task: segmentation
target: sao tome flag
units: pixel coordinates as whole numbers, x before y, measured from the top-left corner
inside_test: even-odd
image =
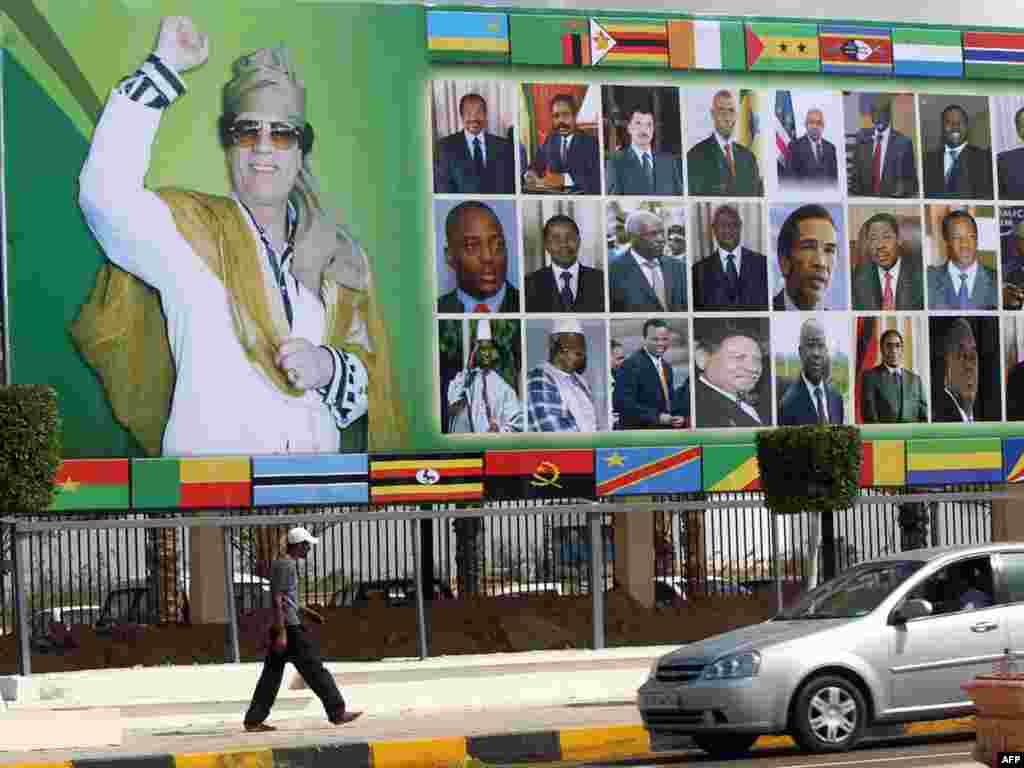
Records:
[[[746,48],[748,71],[812,72],[818,72],[820,68],[818,30],[816,24],[796,23],[746,23]]]

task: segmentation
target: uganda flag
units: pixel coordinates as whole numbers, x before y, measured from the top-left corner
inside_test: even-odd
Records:
[[[1021,483],[1024,479],[1024,438],[1008,438],[1003,440],[1004,464],[1006,471],[1006,477],[1005,482],[1009,484]]]
[[[663,20],[625,19],[592,19],[590,21],[590,55],[593,66],[614,66],[668,69],[669,47],[667,27]]]
[[[249,457],[189,458],[168,458],[134,459],[131,464],[133,508],[224,508],[251,506],[251,474]]]
[[[861,474],[859,482],[861,487],[902,486],[906,484],[905,442],[901,440],[863,440],[862,445],[862,453]]]
[[[705,491],[748,491],[761,489],[760,476],[755,445],[717,445],[703,447],[703,485]]]
[[[820,68],[818,30],[817,24],[797,23],[746,23],[747,39],[746,50],[748,71],[818,72]]]
[[[605,448],[597,449],[596,462],[597,496],[620,496],[700,492],[701,488],[701,446],[683,447]]]
[[[866,75],[891,75],[893,68],[893,49],[891,29],[882,27],[837,25],[821,25],[819,29],[819,41],[821,52],[821,70],[828,73]]]
[[[130,459],[78,459],[62,461],[55,477],[56,494],[49,510],[54,511],[116,509],[128,509],[130,505]]]
[[[589,66],[591,59],[589,33],[589,22],[586,17],[558,16],[545,16],[526,14],[510,14],[509,19],[512,44],[510,63],[549,66]]]
[[[460,453],[456,454],[434,454],[422,456],[405,454],[373,455],[370,460],[370,499],[372,504],[388,504],[411,503],[424,504],[482,500],[484,491],[483,480],[484,459],[481,453]]]
[[[596,497],[594,466],[594,451],[590,449],[572,449],[568,450],[502,451],[485,451],[485,478],[488,500],[548,499],[560,498],[569,499],[592,499]]]
[[[353,504],[367,504],[369,499],[368,482],[368,456],[364,453],[347,454],[294,454],[252,457],[253,506],[266,506]]]

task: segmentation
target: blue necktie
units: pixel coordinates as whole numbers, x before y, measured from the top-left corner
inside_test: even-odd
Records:
[[[735,256],[731,253],[727,253],[727,267],[726,271],[730,302],[734,303],[738,301],[739,293],[739,281],[738,272],[735,265]]]
[[[953,159],[948,172],[945,177],[945,191],[950,193],[955,192],[955,180],[958,169],[959,157],[959,153],[949,152]]]
[[[969,309],[969,300],[967,288],[967,275],[962,273],[959,275],[960,281],[960,286],[958,292],[959,309]]]
[[[652,192],[654,187],[653,168],[650,156],[648,153],[643,153],[643,168],[648,184],[648,192]]]
[[[473,139],[473,161],[475,174],[478,178],[483,176],[484,170],[484,165],[482,149],[480,143],[480,139],[477,137]]]
[[[570,287],[571,273],[566,271],[561,274],[562,286],[560,295],[564,311],[572,311],[574,301],[572,292]]]

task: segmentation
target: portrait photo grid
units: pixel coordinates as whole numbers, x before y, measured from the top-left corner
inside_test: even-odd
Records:
[[[858,91],[445,79],[428,85],[433,171],[431,220],[439,413],[441,433],[600,432],[611,430],[726,430],[797,424],[888,424],[1024,420],[1024,96],[946,95],[899,90]]]

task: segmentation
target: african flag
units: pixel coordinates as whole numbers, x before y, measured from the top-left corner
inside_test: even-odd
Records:
[[[596,464],[597,490],[598,496],[622,496],[656,494],[671,494],[697,492],[701,490],[701,446],[682,447],[605,448],[597,449]]]
[[[130,505],[130,459],[82,459],[62,461],[55,476],[56,495],[49,509],[53,511],[109,509],[128,509]]]
[[[540,499],[547,498],[595,498],[594,450],[588,449],[560,450],[486,451],[485,456],[487,498],[491,500]]]
[[[1000,438],[960,438],[955,439],[911,440],[907,442],[907,482],[911,485],[939,485],[973,483],[997,483],[1003,481],[1003,458]]]
[[[834,25],[821,25],[819,29],[819,40],[821,51],[822,71],[830,73],[866,75],[891,75],[893,67],[893,49],[891,28],[885,27]]]
[[[667,68],[669,47],[666,23],[660,20],[626,19],[592,19],[590,21],[590,40],[591,60],[593,65],[650,68]]]
[[[817,24],[793,23],[746,23],[747,41],[746,47],[748,70],[753,71],[818,72],[820,68],[818,32]]]
[[[131,464],[133,508],[201,508],[246,507],[251,505],[251,474],[249,457],[201,458],[168,458],[134,459]]]
[[[1006,482],[1012,484],[1024,481],[1024,438],[1007,438],[1003,440],[1004,466],[1006,469]]]
[[[475,501],[483,499],[483,455],[479,453],[452,453],[447,454],[413,455],[404,454],[372,455],[370,462],[370,488],[371,502],[375,504],[410,503],[443,503],[463,501]]]
[[[860,487],[887,486],[902,486],[906,484],[905,442],[901,440],[863,440],[862,445],[862,459],[860,480]]]
[[[581,66],[590,64],[589,20],[581,16],[553,16],[526,14],[510,14],[510,31],[512,36],[511,63],[550,66]]]
[[[760,476],[756,453],[756,447],[752,445],[721,445],[719,446],[705,446],[703,450],[703,485],[705,491],[744,491],[761,489]]]

